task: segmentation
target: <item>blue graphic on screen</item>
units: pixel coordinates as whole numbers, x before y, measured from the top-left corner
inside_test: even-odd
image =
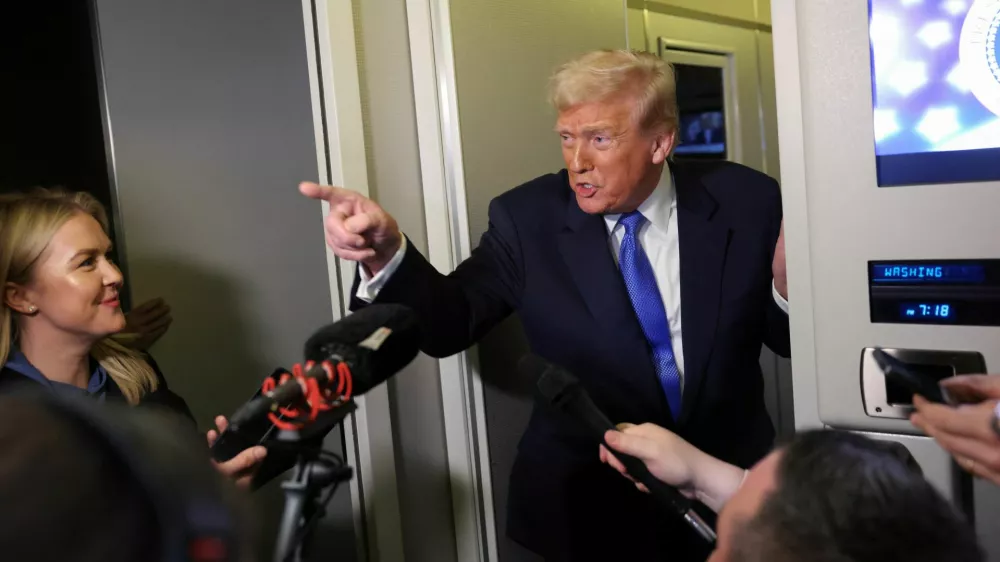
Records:
[[[726,151],[725,139],[726,135],[725,128],[725,119],[722,111],[705,111],[693,113],[682,113],[680,117],[680,137],[681,143],[675,149],[676,154],[720,154],[724,156]]]
[[[948,303],[903,303],[900,308],[900,314],[902,319],[909,319],[913,320],[922,319],[933,319],[946,320],[953,319],[955,315],[955,311],[954,306]]]
[[[906,283],[939,284],[947,283],[976,284],[984,282],[986,274],[985,266],[979,265],[953,265],[931,264],[906,264],[894,263],[892,264],[877,264],[873,265],[874,273],[872,281],[876,283]]]
[[[874,102],[873,124],[879,168],[879,184],[883,185],[1000,179],[1000,57],[1000,44],[996,40],[1000,24],[1000,0],[870,0],[870,32]]]

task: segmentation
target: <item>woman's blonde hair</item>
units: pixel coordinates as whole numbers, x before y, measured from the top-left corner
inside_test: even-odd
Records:
[[[33,267],[59,228],[79,212],[96,218],[106,233],[109,229],[106,211],[96,199],[87,193],[37,188],[28,192],[0,195],[0,286],[5,287],[9,282],[22,285],[30,283]],[[120,343],[121,337],[112,335],[101,340],[92,348],[91,353],[118,386],[129,403],[136,404],[143,395],[157,389],[157,378],[155,372],[141,354]],[[14,311],[4,302],[0,310],[0,365],[5,364],[18,337]]]
[[[636,116],[640,125],[646,130],[664,129],[669,133],[676,132],[678,125],[678,112],[674,71],[670,64],[651,53],[627,50],[599,50],[586,53],[560,66],[550,79],[549,90],[550,101],[557,111],[563,111],[575,105],[604,101],[623,94],[633,94],[636,98]]]

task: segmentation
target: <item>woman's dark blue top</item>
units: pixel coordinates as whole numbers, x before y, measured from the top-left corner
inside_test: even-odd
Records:
[[[88,396],[100,401],[125,401],[125,397],[119,387],[98,362],[91,357],[91,376],[86,390],[69,384],[48,380],[17,348],[11,350],[10,356],[0,371],[0,395],[19,391],[46,390],[63,395]],[[185,401],[169,389],[161,371],[150,356],[144,357],[153,369],[158,379],[158,386],[156,390],[143,396],[137,406],[154,406],[164,408],[194,421],[193,416]]]

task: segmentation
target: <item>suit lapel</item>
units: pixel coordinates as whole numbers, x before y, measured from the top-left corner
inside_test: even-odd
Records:
[[[559,235],[559,248],[576,286],[593,317],[598,323],[612,334],[621,334],[623,329],[631,329],[634,324],[642,332],[635,317],[622,277],[611,253],[608,231],[603,217],[587,215],[571,199],[567,227]]]
[[[678,421],[681,425],[689,418],[697,400],[714,343],[720,308],[720,299],[724,265],[731,234],[729,226],[714,216],[718,205],[696,175],[690,173],[684,165],[675,165],[674,171],[677,194],[678,230],[680,255],[681,311],[685,369],[681,416]]]

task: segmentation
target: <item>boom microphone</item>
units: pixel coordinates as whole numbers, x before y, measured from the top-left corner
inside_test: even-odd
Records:
[[[395,304],[373,304],[319,330],[307,340],[304,351],[305,365],[296,367],[294,376],[285,377],[277,384],[268,378],[261,396],[247,403],[232,416],[231,424],[234,428],[268,414],[274,415],[283,408],[305,401],[312,409],[314,418],[318,410],[329,409],[320,403],[334,401],[343,403],[349,401],[352,395],[360,395],[379,385],[411,362],[418,353],[421,336],[416,314],[411,308]]]
[[[518,369],[523,376],[538,377],[537,392],[546,402],[557,410],[574,418],[585,426],[597,440],[604,444],[627,469],[628,474],[646,486],[652,496],[678,514],[703,538],[710,543],[716,543],[716,533],[693,508],[692,502],[675,489],[654,477],[640,459],[613,450],[603,439],[607,431],[617,429],[596,405],[576,378],[564,369],[550,363],[535,355],[529,354],[521,359]]]

